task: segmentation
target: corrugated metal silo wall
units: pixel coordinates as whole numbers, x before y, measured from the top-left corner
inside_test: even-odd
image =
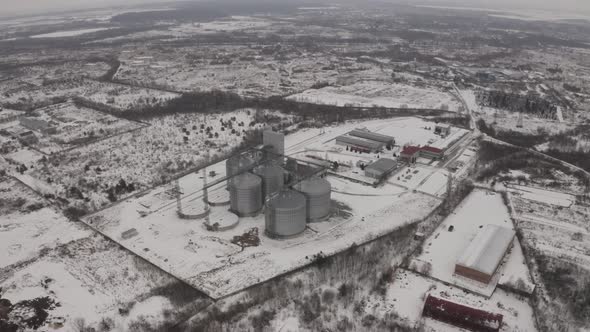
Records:
[[[267,233],[272,236],[279,237],[289,237],[297,235],[303,232],[306,226],[306,198],[301,194],[296,192],[297,196],[286,198],[282,196],[279,196],[269,202],[266,209],[265,221]],[[280,203],[281,207],[276,207],[276,200],[284,200]]]
[[[259,212],[262,206],[262,180],[257,176],[250,173],[245,173],[235,177],[230,186],[230,202],[231,210],[241,216],[248,216]]]

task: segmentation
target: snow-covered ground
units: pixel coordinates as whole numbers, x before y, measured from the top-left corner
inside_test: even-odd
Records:
[[[370,107],[406,108],[425,109],[440,109],[454,112],[458,111],[461,104],[454,96],[446,92],[433,88],[420,88],[407,85],[378,82],[366,81],[345,86],[337,87],[327,87],[319,89],[311,89],[288,97],[288,99],[305,102],[321,104],[343,106]]]
[[[320,252],[326,255],[334,254],[349,247],[353,243],[360,244],[407,224],[422,219],[440,203],[440,199],[429,196],[440,194],[440,187],[446,188],[446,184],[435,175],[432,179],[433,183],[418,181],[416,187],[423,185],[430,193],[426,195],[389,183],[377,188],[336,178],[328,177],[334,188],[332,199],[350,206],[351,216],[334,215],[329,221],[314,224],[299,237],[287,240],[273,240],[263,235],[264,217],[241,218],[237,228],[225,232],[213,233],[204,228],[201,221],[182,220],[177,217],[173,184],[164,185],[138,197],[132,197],[109,208],[84,218],[85,222],[111,237],[133,252],[192,285],[213,297],[222,297],[312,262],[314,256]],[[335,137],[358,126],[358,122],[330,128],[322,135],[312,129],[299,132],[286,137],[286,153],[296,155],[307,148],[323,148],[332,143]],[[184,202],[197,201],[202,197],[200,174],[190,174],[178,179]],[[258,228],[261,245],[243,250],[229,241],[236,235],[240,235],[254,227]],[[410,119],[361,122],[361,126],[383,128],[405,122],[409,125],[423,124],[422,120]],[[225,165],[223,161],[206,168],[218,175],[208,180],[211,185],[220,180],[225,175]],[[135,228],[139,235],[126,239],[122,239],[122,232]],[[229,214],[226,207],[213,207],[214,213]],[[433,168],[425,170],[423,180],[437,170]],[[224,186],[217,186],[216,192],[225,190]],[[372,204],[365,204],[369,195]],[[256,270],[249,269],[253,265],[259,266]],[[414,129],[422,136],[421,129]],[[214,190],[209,195],[217,195]],[[407,133],[414,132],[408,128]]]
[[[165,290],[179,281],[123,250],[115,243],[97,235],[83,224],[69,221],[60,212],[49,206],[33,191],[11,178],[0,177],[0,249],[2,253],[0,261],[0,284],[2,299],[8,299],[15,306],[9,317],[20,315],[22,307],[28,308],[25,302],[46,297],[59,304],[47,310],[47,317],[38,331],[70,331],[79,330],[80,319],[84,320],[84,326],[94,326],[104,319],[116,330],[127,331],[132,323],[147,319],[140,316],[161,320],[172,317],[164,311],[170,311],[169,298],[150,294],[154,289]],[[175,307],[176,312],[186,312],[185,302]],[[130,308],[129,315],[120,315],[119,309]],[[164,290],[161,295],[169,295]],[[196,303],[191,303],[189,309]],[[193,300],[198,301],[197,295]]]
[[[544,255],[570,262],[586,269],[590,266],[590,243],[589,239],[590,229],[588,222],[590,215],[590,208],[585,204],[576,203],[567,208],[561,206],[528,199],[515,195],[511,195],[515,211],[515,217],[521,230],[529,245],[532,245]]]
[[[81,97],[97,103],[104,104],[120,110],[124,111],[130,108],[140,108],[146,106],[153,106],[161,104],[166,101],[177,97],[180,95],[170,92],[126,85],[117,84],[86,79],[72,80],[60,81],[56,83],[32,87],[26,85],[10,91],[10,93],[4,95],[4,102],[9,103],[22,103],[35,105],[39,104],[48,103],[54,98],[59,97]]]
[[[564,207],[569,207],[576,202],[576,196],[566,193],[565,193],[526,186],[516,185],[509,185],[506,190],[510,191],[514,195],[520,196],[525,199]]]
[[[531,332],[536,331],[533,310],[527,301],[521,297],[506,292],[499,289],[488,299],[452,286],[427,278],[406,270],[398,270],[396,274],[395,279],[389,288],[384,299],[376,302],[372,297],[366,304],[365,311],[381,317],[389,313],[395,313],[398,318],[411,326],[418,326],[422,323],[426,331],[434,331],[438,332],[449,331],[464,331],[457,327],[428,318],[422,318],[422,312],[425,299],[429,294],[436,297],[478,309],[503,315],[503,324],[500,331],[505,332]]]
[[[30,38],[58,38],[78,36],[81,35],[111,29],[106,27],[104,28],[82,29],[76,30],[60,31],[49,33],[30,36]]]
[[[86,144],[104,138],[114,136],[118,134],[142,127],[144,124],[123,119],[101,112],[88,108],[76,106],[75,104],[68,102],[69,103],[58,104],[35,110],[29,117],[33,117],[37,120],[42,120],[50,124],[57,132],[53,134],[34,132],[39,141],[30,145],[45,154],[50,154],[74,147],[80,144]],[[17,122],[13,126],[6,129],[15,132],[28,129]],[[34,156],[27,158],[24,156],[7,156],[19,162],[23,159],[29,159],[34,162]],[[30,151],[29,153],[37,153],[31,150],[26,150],[22,149],[17,153],[23,153]],[[29,164],[22,161],[22,163]]]
[[[507,208],[504,203],[500,194],[482,190],[474,190],[456,209],[425,242],[422,254],[412,260],[412,264],[414,269],[421,270],[428,264],[431,268],[429,276],[458,286],[488,297],[492,295],[500,278],[505,275],[514,280],[521,279],[526,283],[531,283],[521,255],[513,255],[509,252],[505,258],[505,263],[498,270],[490,283],[485,285],[454,274],[455,263],[481,228],[488,224],[495,225],[512,229],[513,225]],[[520,265],[525,267],[514,268]],[[452,225],[453,229],[449,230]]]
[[[159,37],[184,38],[197,35],[220,33],[221,32],[234,32],[262,28],[270,25],[272,21],[260,18],[244,16],[232,16],[223,19],[206,22],[199,22],[185,23],[174,26],[167,29],[162,29],[143,31],[121,36],[108,38],[93,41],[90,43],[110,43],[122,40]]]
[[[84,221],[117,241],[126,248],[215,298],[222,297],[312,262],[315,255],[321,252],[327,256],[348,248],[353,243],[360,244],[391,231],[405,224],[417,221],[426,216],[440,201],[421,194],[408,192],[392,186],[389,190],[385,188],[380,191],[381,196],[372,196],[370,205],[364,203],[368,196],[380,190],[358,184],[349,184],[355,187],[354,194],[334,192],[332,198],[349,206],[352,210],[352,216],[344,218],[336,216],[325,222],[312,225],[315,231],[309,230],[297,238],[286,240],[274,240],[263,235],[264,225],[264,215],[240,219],[238,226],[230,231],[215,233],[206,230],[200,221],[181,220],[177,217],[174,196],[170,195],[170,187],[159,188],[139,198],[128,199],[104,211],[85,217]],[[261,245],[243,250],[229,241],[236,235],[240,235],[254,227],[258,228]],[[192,195],[199,190],[199,184],[195,184],[194,177],[190,175],[180,180],[185,195]],[[138,231],[138,235],[128,239],[122,239],[122,233],[133,228]],[[209,168],[224,175],[224,162]],[[226,207],[213,207],[214,213],[229,213]],[[339,192],[338,180],[331,180]],[[142,217],[139,211],[148,212],[148,216]],[[194,187],[190,192],[186,191],[188,186]],[[145,204],[146,200],[150,200],[151,204]],[[253,271],[252,266],[259,267]]]

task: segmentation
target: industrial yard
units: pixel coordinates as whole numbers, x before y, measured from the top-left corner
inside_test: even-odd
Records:
[[[378,128],[374,135],[395,132],[396,142],[408,142],[449,141],[420,127],[430,123],[408,118],[388,122],[374,121],[349,124],[315,132],[304,146],[297,139],[311,134],[304,131],[284,138],[284,147],[280,148],[287,156],[286,162],[272,158],[255,162],[258,151],[244,153],[214,164],[162,186],[137,195],[83,218],[88,225],[159,267],[214,298],[221,298],[312,263],[317,259],[339,253],[353,245],[371,241],[405,225],[421,221],[440,204],[448,184],[448,174],[442,174],[441,181],[427,181],[431,178],[437,178],[440,171],[434,166],[411,166],[411,172],[394,162],[389,171],[377,177],[382,182],[375,185],[375,176],[366,176],[358,162],[359,153],[336,152],[344,148],[336,142],[347,129],[354,133],[355,127]],[[294,209],[294,214],[284,221],[286,225],[269,225],[269,216],[272,207],[279,205],[281,200]],[[235,242],[233,238],[255,233],[255,244]],[[364,153],[365,172],[375,160],[380,160],[377,154]],[[396,177],[411,179],[419,176],[418,181],[404,184],[394,182]],[[297,192],[303,192],[306,197],[314,197],[306,211],[304,197],[299,198]],[[267,197],[267,207],[261,212],[263,197]],[[407,128],[408,137],[395,128]],[[393,141],[389,158],[393,158],[395,145]],[[259,165],[246,172],[249,163]],[[366,197],[371,197],[372,205],[365,205]],[[456,127],[457,132],[468,134],[465,130]],[[333,161],[341,165],[333,171]],[[413,209],[403,209],[410,201]],[[264,268],[251,270],[252,264]],[[271,199],[269,195],[276,192],[279,196]],[[293,187],[296,191],[289,193],[287,186]],[[239,173],[231,173],[234,164]],[[246,202],[241,202],[239,195],[244,195]],[[295,227],[298,218],[304,222]],[[337,159],[330,159],[333,150]],[[242,191],[233,193],[233,186]],[[463,137],[456,134],[457,143]],[[195,218],[183,218],[191,213]],[[284,178],[294,179],[286,184]],[[261,174],[263,182],[254,174]],[[363,133],[374,133],[365,128]],[[305,223],[305,214],[310,223]],[[346,167],[351,170],[341,172]]]

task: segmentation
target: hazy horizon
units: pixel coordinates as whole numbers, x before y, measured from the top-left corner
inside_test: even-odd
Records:
[[[546,0],[495,0],[492,4],[487,0],[381,0],[387,2],[415,5],[448,6],[453,7],[469,7],[487,9],[503,10],[507,11],[514,10],[532,10],[553,11],[559,14],[569,13],[586,14],[590,14],[590,2],[583,0],[562,0],[558,2]],[[142,5],[171,4],[181,2],[177,0],[127,0],[123,2],[115,0],[105,0],[98,3],[91,0],[34,0],[17,2],[6,0],[0,0],[4,13],[0,13],[0,17],[30,15],[36,15],[49,14],[59,12],[83,10],[90,9],[103,9],[111,7],[128,7]],[[316,2],[335,2],[329,1],[319,0]],[[191,0],[196,2],[202,0]]]

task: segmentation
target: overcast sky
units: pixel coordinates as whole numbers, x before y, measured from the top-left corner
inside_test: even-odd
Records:
[[[496,7],[509,9],[513,8],[520,9],[526,9],[553,10],[561,12],[574,13],[581,11],[590,12],[590,0],[414,0],[407,0],[408,3],[419,2],[444,3],[452,3],[458,5],[491,8],[496,8]]]
[[[402,2],[416,4],[426,4],[445,5],[449,4],[473,7],[498,8],[507,9],[511,8],[520,9],[528,8],[529,9],[550,10],[558,12],[571,13],[590,13],[590,0],[388,0],[392,2]],[[75,10],[85,8],[94,8],[102,6],[112,6],[131,5],[158,2],[173,2],[176,0],[0,0],[0,16],[17,13],[21,14],[38,13],[52,11]],[[278,1],[290,1],[288,0],[275,0]]]

